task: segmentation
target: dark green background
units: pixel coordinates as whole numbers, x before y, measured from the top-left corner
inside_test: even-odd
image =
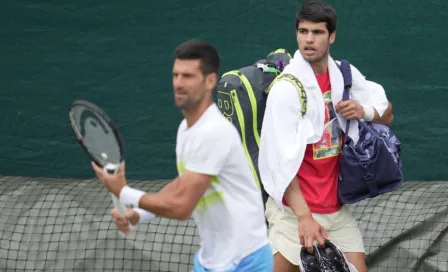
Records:
[[[0,138],[0,175],[64,177],[92,177],[88,158],[75,140],[68,122],[67,107],[76,97],[91,100],[104,108],[119,125],[125,140],[128,154],[127,171],[131,178],[148,179],[169,178],[175,176],[175,134],[182,116],[172,103],[171,73],[173,50],[177,44],[187,39],[198,38],[211,42],[219,49],[222,59],[222,72],[248,64],[279,47],[295,51],[294,14],[299,1],[285,0],[280,1],[242,0],[214,1],[210,0],[128,1],[36,1],[10,0],[2,3],[0,11],[0,114],[2,118]],[[444,136],[448,133],[446,101],[448,97],[448,74],[446,22],[448,18],[447,1],[388,0],[390,1],[330,1],[336,9],[340,19],[337,40],[331,54],[336,58],[347,58],[369,78],[382,84],[394,105],[395,121],[393,128],[402,141],[406,180],[448,180],[447,160],[448,142]]]

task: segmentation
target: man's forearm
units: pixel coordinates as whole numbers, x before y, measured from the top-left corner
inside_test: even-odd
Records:
[[[162,188],[159,192],[160,193],[171,193],[175,192],[175,191],[179,185],[179,177],[176,178],[167,184],[163,187]]]
[[[189,218],[190,214],[186,211],[185,207],[182,203],[182,197],[175,194],[169,191],[162,192],[150,194],[146,194],[141,197],[139,201],[139,208],[146,210],[159,216],[181,220],[185,220]]]
[[[293,179],[287,188],[285,192],[284,196],[289,206],[293,211],[295,215],[299,221],[304,218],[311,216],[312,216],[311,212],[303,196],[297,177],[294,177]]]
[[[178,187],[179,185],[178,178],[177,178],[166,185],[157,193],[146,193],[133,189],[127,189],[126,193],[123,188],[120,198],[126,203],[129,202],[138,201],[138,203],[133,204],[139,208],[155,214],[159,216],[183,220],[188,218],[190,214],[185,208],[183,201],[184,197]]]
[[[383,124],[387,126],[389,126],[391,125],[393,121],[392,104],[389,102],[386,110],[382,116],[380,118],[378,114],[375,109],[375,117],[373,121],[375,123]]]
[[[371,108],[373,111],[373,119],[370,121],[373,123],[383,124],[384,125],[389,126],[392,124],[393,118],[392,108],[392,104],[389,102],[386,110],[382,116],[380,117],[376,109],[372,107]],[[368,108],[364,109],[367,110],[367,109]]]

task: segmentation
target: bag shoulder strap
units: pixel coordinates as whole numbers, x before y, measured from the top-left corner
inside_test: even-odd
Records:
[[[343,101],[349,100],[350,88],[351,90],[352,84],[352,78],[351,67],[350,63],[346,60],[342,59],[339,65],[336,61],[336,64],[341,72],[343,77],[344,83]],[[348,119],[346,123],[345,138],[345,142],[348,143],[349,139],[348,134],[350,125],[350,121]]]
[[[343,59],[339,65],[336,63],[340,70],[342,74],[344,82],[344,88],[343,99],[344,101],[349,99],[349,92],[352,86],[352,79],[351,68],[350,64],[347,60]]]
[[[265,92],[267,95],[274,84],[274,83],[283,80],[285,80],[289,82],[295,87],[298,92],[299,97],[301,105],[301,113],[302,117],[304,117],[306,113],[307,109],[307,95],[303,86],[299,79],[292,74],[288,73],[282,73],[282,74],[275,78],[270,85],[266,90]]]

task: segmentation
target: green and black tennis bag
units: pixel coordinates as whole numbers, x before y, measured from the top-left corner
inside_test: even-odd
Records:
[[[260,177],[258,169],[258,159],[261,129],[269,89],[274,80],[280,75],[286,65],[288,65],[291,59],[291,55],[284,49],[278,49],[270,53],[266,58],[258,60],[254,64],[235,70],[230,71],[222,75],[217,85],[216,102],[221,112],[237,129],[241,137],[245,153],[250,165],[253,174],[262,191],[264,204],[267,199],[267,195],[260,181]]]

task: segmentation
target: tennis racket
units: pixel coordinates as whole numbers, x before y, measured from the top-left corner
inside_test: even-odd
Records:
[[[85,100],[76,100],[69,106],[69,117],[73,131],[77,139],[80,144],[95,163],[109,173],[116,173],[119,169],[125,157],[124,142],[116,126],[105,112],[95,104]],[[121,216],[124,216],[126,209],[125,205],[121,203],[117,197],[111,193],[113,204]]]

